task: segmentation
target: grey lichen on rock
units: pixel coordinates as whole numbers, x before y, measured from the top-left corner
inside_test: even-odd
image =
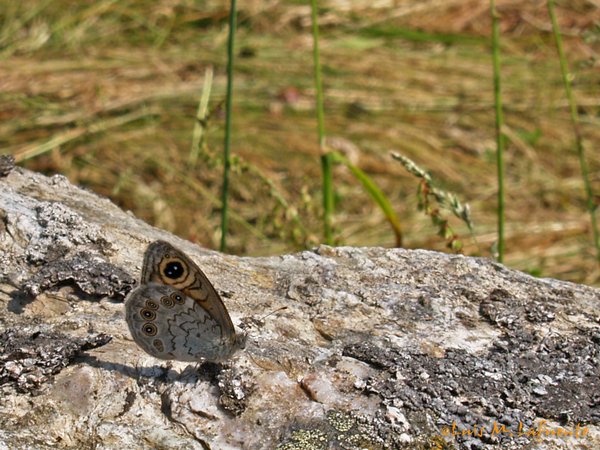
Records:
[[[6,176],[14,169],[15,163],[15,158],[11,155],[0,155],[0,177],[2,177]]]
[[[135,279],[122,269],[111,264],[102,259],[81,251],[72,257],[58,258],[46,263],[24,284],[24,288],[29,294],[36,296],[52,287],[65,283],[74,283],[82,292],[98,299],[104,297],[124,298],[136,283]]]
[[[403,249],[321,247],[296,254],[262,258],[237,257],[210,252],[149,226],[100,197],[71,185],[61,175],[49,178],[16,167],[0,179],[0,332],[4,340],[0,347],[0,442],[10,448],[81,448],[94,445],[106,448],[258,449],[405,448],[521,449],[526,447],[600,449],[600,292],[593,288],[547,279],[537,279],[485,259]],[[168,364],[146,355],[130,338],[124,319],[122,300],[138,278],[145,246],[157,239],[167,240],[194,259],[220,292],[236,325],[243,323],[249,334],[247,347],[223,364]]]
[[[103,334],[90,335],[84,338],[71,338],[63,334],[51,332],[47,333],[38,331],[32,332],[26,329],[9,329],[0,333],[0,386],[8,385],[16,388],[17,392],[22,393],[39,394],[43,384],[51,380],[53,375],[58,373],[76,358],[81,352],[100,347],[111,341],[110,336]]]

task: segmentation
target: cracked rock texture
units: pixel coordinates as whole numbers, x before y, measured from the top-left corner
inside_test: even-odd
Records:
[[[63,176],[47,177],[7,165],[0,178],[0,449],[90,448],[121,449],[384,449],[600,449],[600,290],[550,279],[538,279],[484,259],[405,249],[322,247],[296,254],[262,258],[235,257],[207,251],[148,225],[96,195],[71,185]],[[168,364],[144,354],[131,339],[124,319],[123,298],[136,285],[146,244],[157,239],[167,240],[190,255],[201,267],[223,297],[235,324],[249,332],[247,346],[225,364]]]

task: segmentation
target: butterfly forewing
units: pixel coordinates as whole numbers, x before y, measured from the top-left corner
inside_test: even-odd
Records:
[[[211,316],[220,323],[228,330],[234,332],[234,326],[222,300],[209,280],[199,267],[186,255],[165,241],[156,241],[149,245],[144,257],[144,269],[142,275],[142,284],[152,282],[165,284],[174,287],[193,299],[201,303]]]

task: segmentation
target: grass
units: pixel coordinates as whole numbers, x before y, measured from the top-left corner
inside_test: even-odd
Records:
[[[575,138],[575,145],[580,167],[586,195],[586,205],[590,216],[593,235],[593,240],[598,261],[600,262],[600,235],[596,218],[596,206],[594,203],[594,195],[590,179],[588,166],[585,154],[582,136],[579,123],[579,116],[572,89],[572,80],[573,76],[569,73],[567,59],[564,53],[561,34],[558,23],[555,10],[555,5],[553,0],[548,0],[547,5],[560,64],[561,72],[564,88],[569,105],[570,116]]]
[[[461,203],[459,199],[453,194],[437,188],[429,173],[417,165],[411,160],[400,154],[392,152],[391,154],[392,158],[400,162],[409,173],[421,180],[419,183],[418,194],[419,200],[418,209],[431,218],[432,223],[438,230],[437,234],[447,242],[448,249],[457,253],[463,248],[463,242],[461,241],[443,212],[452,214],[466,225],[476,244],[476,239],[469,205]]]
[[[229,19],[227,54],[227,75],[225,111],[224,153],[223,160],[223,178],[221,202],[221,228],[220,251],[225,252],[227,247],[226,243],[228,231],[229,197],[229,183],[231,163],[231,146],[232,124],[233,113],[232,109],[233,105],[234,54],[236,29],[237,27],[237,17],[236,0],[231,0],[230,4]]]
[[[333,163],[332,154],[325,148],[324,103],[324,96],[322,78],[322,69],[320,61],[319,40],[318,7],[317,0],[311,0],[311,14],[313,45],[313,66],[316,97],[316,103],[315,108],[317,116],[317,127],[319,148],[321,152],[322,189],[323,205],[323,215],[324,235],[325,243],[329,245],[333,245],[333,224],[334,202],[334,193],[332,169]]]
[[[194,126],[191,145],[188,160],[191,168],[195,168],[201,151],[207,144],[205,137],[206,127],[209,117],[209,111],[208,109],[213,78],[214,71],[212,66],[206,67],[202,91],[196,116],[196,122]]]
[[[497,258],[499,262],[503,262],[505,250],[505,195],[504,158],[505,142],[503,109],[501,91],[500,48],[500,39],[499,22],[500,18],[497,11],[495,0],[490,0],[490,9],[492,24],[492,46],[493,80],[495,116],[496,150],[497,192],[497,221],[498,225],[497,254]]]
[[[0,5],[1,34],[0,39],[0,147],[10,153],[44,150],[22,162],[27,168],[66,175],[72,180],[108,197],[145,220],[210,248],[219,248],[224,112],[228,7],[221,2],[209,0],[200,8],[184,1],[58,2],[5,2]],[[471,207],[477,241],[462,239],[464,253],[490,256],[497,236],[494,104],[489,44],[489,9],[479,11],[476,1],[459,3],[411,2],[388,8],[361,1],[320,4],[320,44],[328,137],[340,137],[353,144],[340,153],[356,168],[367,174],[385,195],[402,224],[404,246],[445,250],[446,241],[436,235],[438,228],[418,210],[417,181],[388,155],[394,149],[427,170],[442,191],[452,192]],[[236,64],[232,169],[228,252],[253,255],[280,254],[322,242],[321,152],[316,144],[310,8],[305,2],[249,2],[239,10]],[[573,130],[545,4],[500,4],[502,43],[502,94],[505,116],[506,265],[535,274],[600,285],[595,252],[589,241],[590,227],[578,158],[572,152]],[[572,87],[579,113],[580,131],[584,142],[600,142],[600,121],[597,7],[586,0],[557,4],[564,49],[578,80]],[[397,238],[388,220],[346,164],[332,165],[335,182],[336,238],[340,244],[394,246]],[[199,100],[208,66],[215,68],[196,166],[189,164]],[[592,186],[599,179],[600,155],[590,151],[587,160]],[[447,217],[458,239],[471,233],[461,219]],[[415,30],[423,40],[399,33],[369,34],[367,30]],[[450,41],[432,37],[442,35],[458,36]]]
[[[367,174],[358,167],[351,163],[349,159],[337,151],[329,151],[330,156],[333,161],[344,165],[362,185],[366,193],[368,193],[374,203],[378,205],[390,225],[395,237],[395,246],[402,247],[403,243],[402,228],[399,220],[389,200],[386,196]]]

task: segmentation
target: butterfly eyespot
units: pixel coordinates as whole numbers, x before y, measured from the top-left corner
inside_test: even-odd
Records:
[[[159,306],[155,301],[151,300],[147,300],[145,304],[146,308],[150,309],[151,310],[158,310],[159,308]]]
[[[154,320],[156,317],[156,313],[149,309],[145,308],[140,311],[140,315],[141,315],[143,319],[148,320]]]
[[[170,297],[166,296],[161,298],[161,304],[167,308],[172,308],[174,305],[174,300]]]
[[[164,276],[170,279],[177,279],[181,277],[185,272],[184,267],[182,263],[178,261],[171,261],[164,266],[163,273]]]
[[[154,339],[153,341],[153,345],[159,352],[163,352],[164,350],[164,346],[161,340],[159,339]]]
[[[147,335],[151,336],[155,336],[157,333],[157,328],[154,324],[150,323],[145,323],[142,328],[143,332]]]
[[[172,293],[170,297],[176,303],[181,304],[185,303],[184,297],[181,294],[177,293]]]

